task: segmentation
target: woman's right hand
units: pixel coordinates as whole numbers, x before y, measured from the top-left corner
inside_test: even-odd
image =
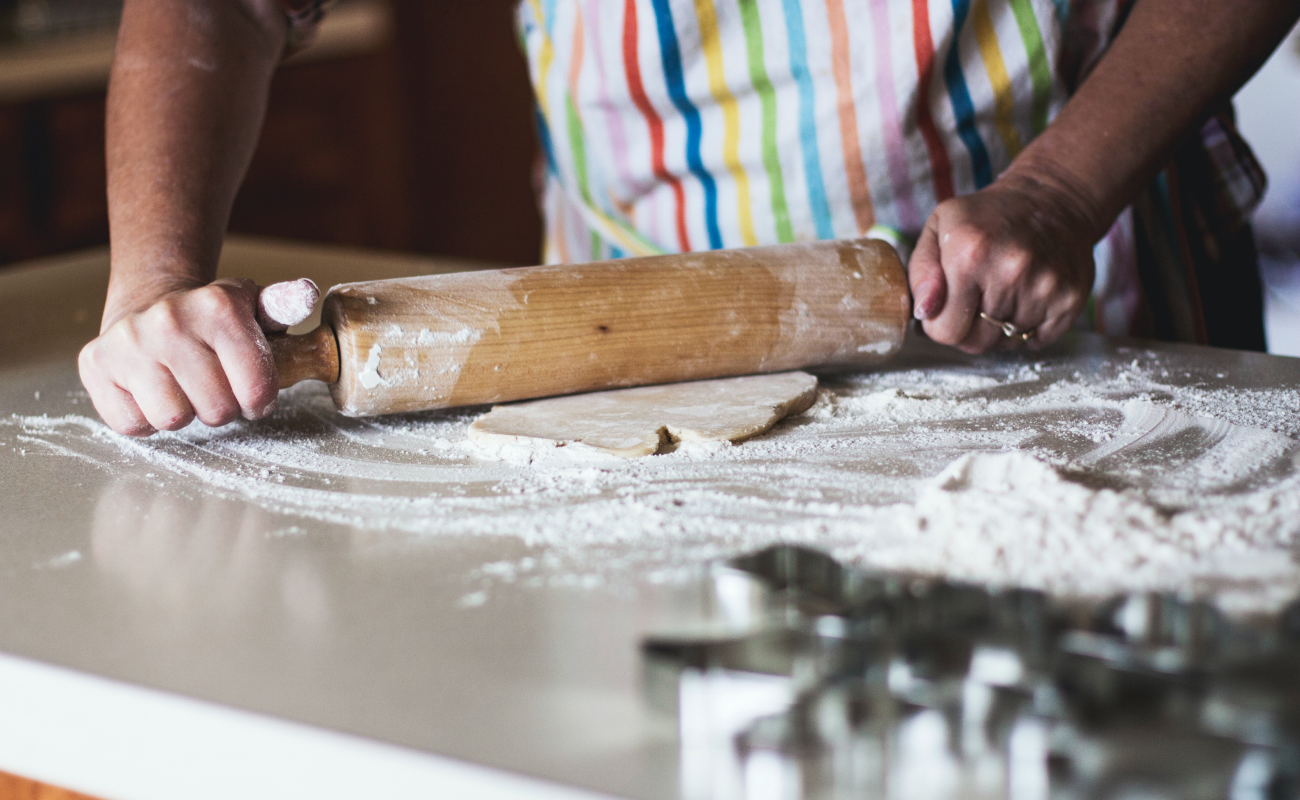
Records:
[[[196,418],[210,426],[221,426],[241,417],[252,420],[267,416],[274,407],[278,392],[277,372],[267,340],[255,317],[259,289],[252,280],[220,279],[209,284],[167,290],[141,310],[107,314],[100,336],[85,346],[79,356],[80,377],[101,417],[116,433],[145,437],[161,430],[178,430]]]

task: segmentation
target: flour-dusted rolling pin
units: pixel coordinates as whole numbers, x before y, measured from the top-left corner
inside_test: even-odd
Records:
[[[321,327],[303,336],[270,335],[282,388],[310,378],[329,382],[336,405],[345,415],[360,416],[500,402],[605,389],[807,368],[854,369],[880,362],[900,350],[910,315],[910,295],[900,260],[888,243],[866,239],[793,244],[563,265],[505,269],[348,284],[333,287],[324,301]]]

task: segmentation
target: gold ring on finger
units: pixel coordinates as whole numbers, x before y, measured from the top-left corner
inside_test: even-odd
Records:
[[[1022,330],[1009,321],[1000,320],[986,313],[981,311],[978,317],[1000,328],[1005,336],[1009,338],[1016,338],[1023,342],[1027,342],[1033,339],[1035,334],[1034,329]]]

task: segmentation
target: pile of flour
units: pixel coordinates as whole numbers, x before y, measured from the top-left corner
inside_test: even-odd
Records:
[[[1271,489],[1204,502],[1198,508],[1172,513],[1152,503],[1143,493],[1090,487],[1029,453],[1015,452],[965,455],[922,488],[915,504],[892,507],[895,536],[891,542],[840,542],[834,550],[843,558],[876,566],[937,574],[994,584],[1027,586],[1067,594],[1096,595],[1125,590],[1159,589],[1214,594],[1226,610],[1248,612],[1274,609],[1297,595],[1297,569],[1290,550],[1300,526],[1300,484],[1293,478]]]
[[[1137,590],[1173,590],[1214,598],[1230,611],[1273,610],[1300,593],[1300,573],[1292,554],[1300,532],[1299,391],[1249,391],[1176,385],[1156,355],[1135,351],[1132,363],[1086,375],[1046,362],[1008,362],[885,371],[826,382],[814,408],[760,438],[738,445],[683,446],[675,452],[630,461],[565,447],[541,459],[533,452],[485,451],[466,440],[465,429],[478,411],[434,412],[359,421],[338,416],[319,384],[286,391],[272,420],[209,430],[199,425],[144,441],[118,437],[87,416],[19,417],[0,422],[0,441],[93,461],[120,473],[148,475],[167,488],[240,498],[280,513],[334,525],[386,531],[392,539],[493,535],[521,539],[530,552],[519,560],[483,565],[481,580],[590,585],[637,576],[670,577],[685,566],[786,541],[811,545],[863,566],[1090,596]]]

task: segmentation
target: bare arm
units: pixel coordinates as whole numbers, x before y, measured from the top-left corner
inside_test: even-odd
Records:
[[[275,372],[252,312],[256,289],[249,281],[212,282],[233,199],[253,153],[262,122],[270,80],[285,46],[286,19],[277,0],[126,0],[108,95],[107,149],[112,271],[101,335],[81,353],[81,376],[102,416],[118,432],[140,434],[183,426],[196,416],[215,426],[239,416],[258,417],[268,412],[275,399]]]
[[[976,353],[1000,343],[1001,331],[977,318],[979,310],[1027,329],[1037,328],[1039,341],[1051,342],[1067,330],[1084,306],[1094,277],[1091,249],[1208,111],[1232,96],[1269,55],[1300,16],[1300,1],[1231,3],[1202,0],[1138,0],[1122,31],[1054,123],[1028,146],[994,184],[978,193],[943,203],[927,223],[909,268],[917,314],[931,338]]]

